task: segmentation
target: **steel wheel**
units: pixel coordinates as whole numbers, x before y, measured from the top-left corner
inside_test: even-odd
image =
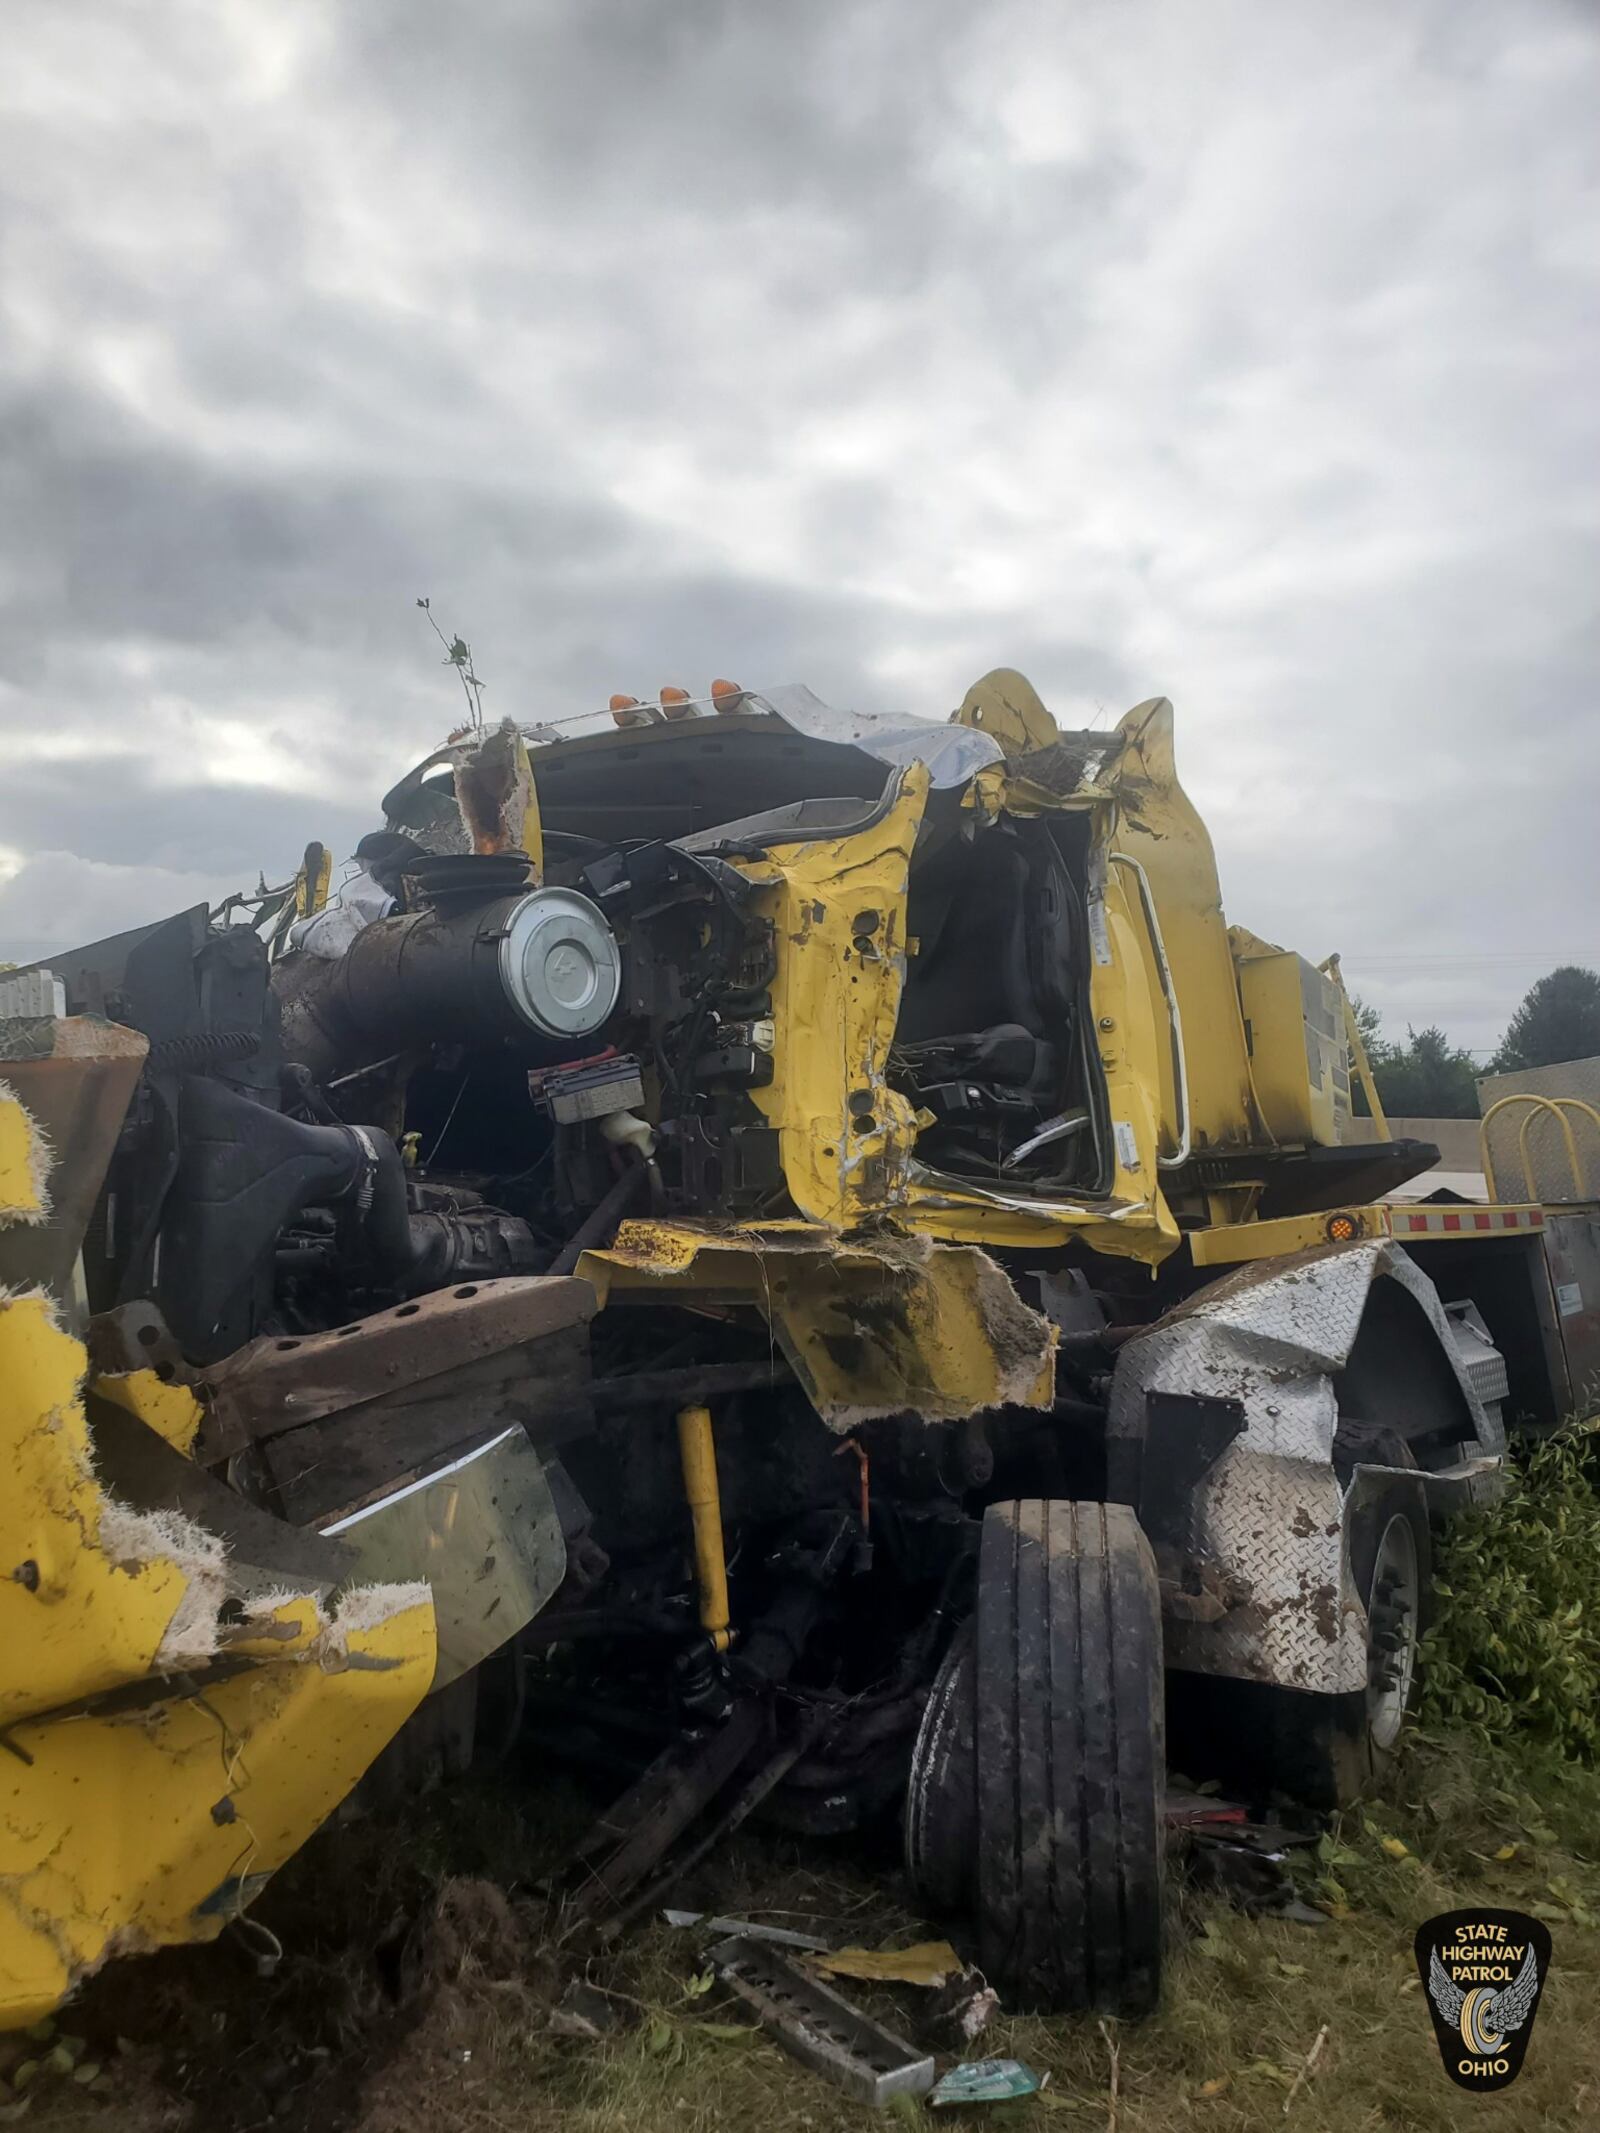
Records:
[[[1410,1702],[1416,1678],[1422,1583],[1415,1525],[1411,1517],[1399,1511],[1390,1516],[1379,1537],[1368,1606],[1368,1651],[1367,1724],[1374,1752],[1381,1757],[1396,1746]]]

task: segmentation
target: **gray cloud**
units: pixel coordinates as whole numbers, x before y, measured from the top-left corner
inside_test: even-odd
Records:
[[[0,108],[7,265],[0,291],[0,696],[9,777],[0,818],[0,950],[142,918],[291,862],[308,835],[347,840],[457,708],[414,596],[472,638],[492,710],[561,715],[667,681],[803,679],[836,700],[942,714],[986,666],[1022,664],[1063,718],[1107,722],[1151,692],[1175,698],[1182,768],[1214,828],[1231,915],[1319,956],[1332,946],[1394,1024],[1433,1020],[1486,1047],[1529,980],[1558,959],[1599,960],[1594,720],[1600,151],[1593,144],[1600,27],[1579,0],[1320,0],[1295,8],[907,0],[763,10],[723,0],[474,0],[455,10],[156,0],[140,10],[25,0],[11,12]]]

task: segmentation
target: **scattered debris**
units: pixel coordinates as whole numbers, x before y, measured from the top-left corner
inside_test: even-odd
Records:
[[[574,1976],[548,2014],[548,2027],[556,2035],[593,2041],[612,2033],[622,2026],[620,2013],[608,1994]]]
[[[1289,1853],[1318,1844],[1315,1832],[1296,1830],[1280,1824],[1234,1820],[1230,1814],[1226,1819],[1197,1817],[1185,1824],[1192,1843],[1187,1870],[1192,1887],[1221,1898],[1247,1914],[1286,1916],[1305,1922],[1322,1922],[1323,1914],[1307,1915],[1309,1908],[1298,1898],[1289,1868]]]
[[[723,1982],[746,2004],[785,2049],[861,2101],[881,2110],[897,2095],[924,2096],[934,2084],[934,2061],[871,2019],[821,1981],[806,1974],[776,1950],[754,1944],[745,1936],[735,1936],[713,1948],[709,1956]]]
[[[709,1915],[703,1912],[668,1908],[661,1913],[663,1920],[672,1927],[682,1929],[697,1927],[720,1938],[739,1936],[771,1944],[822,1954],[828,1953],[828,1943],[824,1939],[795,1930],[737,1918]]]
[[[958,2051],[970,2046],[999,2010],[999,1994],[988,1983],[981,1970],[968,1966],[947,1982],[930,2007],[925,2028],[941,2042]]]
[[[940,1987],[965,1967],[949,1941],[922,1942],[900,1949],[870,1950],[853,1946],[821,1957],[815,1966],[825,1974],[875,1982],[899,1982],[932,1988]]]
[[[1282,1858],[1258,1854],[1243,1846],[1197,1844],[1188,1863],[1188,1884],[1203,1895],[1216,1897],[1251,1916],[1277,1912],[1291,1897],[1292,1890]]]
[[[613,1931],[655,1901],[662,1863],[690,1827],[705,1816],[750,1758],[760,1758],[758,1777],[765,1778],[773,1761],[769,1713],[762,1701],[750,1696],[737,1702],[719,1726],[672,1741],[595,1823],[579,1844],[565,1872],[547,1890],[564,1901],[564,1938],[604,1922]],[[709,1816],[709,1828],[677,1860],[672,1878],[679,1878],[749,1812],[748,1784],[729,1806]],[[798,1750],[787,1746],[782,1752],[791,1764]]]
[[[1314,2041],[1295,2077],[1282,2106],[1283,2115],[1287,2116],[1301,2088],[1313,2071],[1329,2032],[1329,2025],[1324,2023],[1320,2028]]]
[[[1249,1851],[1259,1856],[1276,1860],[1291,1850],[1312,1848],[1320,1843],[1322,1832],[1314,1828],[1294,1828],[1278,1822],[1256,1822],[1247,1818],[1236,1823],[1198,1832],[1198,1841],[1203,1844],[1235,1847]]]
[[[1243,1804],[1196,1792],[1167,1790],[1164,1814],[1168,1828],[1181,1830],[1214,1825],[1234,1825],[1247,1823],[1248,1811]]]
[[[1008,2101],[1039,2093],[1047,2084],[1049,2076],[1037,2073],[1023,2062],[1010,2058],[994,2058],[961,2063],[951,2068],[938,2082],[931,2092],[930,2103],[936,2108],[966,2106],[979,2103]]]

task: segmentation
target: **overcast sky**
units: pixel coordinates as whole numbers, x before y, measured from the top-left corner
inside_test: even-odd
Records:
[[[1064,723],[1106,722],[1158,692],[1176,702],[1181,772],[1214,830],[1230,917],[1318,958],[1334,948],[1393,1030],[1438,1019],[1463,1044],[1491,1046],[1525,985],[1558,960],[1600,961],[1596,605],[1600,395],[1600,12],[1591,0],[958,0],[471,0],[304,6],[292,0],[8,0],[0,78],[0,431],[0,956],[37,955],[291,869],[309,834],[348,851],[390,780],[443,734],[460,706],[415,596],[472,641],[492,714],[568,715],[623,689],[802,680],[837,703],[943,715],[988,666],[1021,665]]]

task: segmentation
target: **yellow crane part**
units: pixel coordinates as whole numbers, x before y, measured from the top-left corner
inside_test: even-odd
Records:
[[[712,1420],[708,1408],[692,1406],[678,1412],[677,1425],[685,1492],[693,1525],[701,1624],[716,1651],[725,1653],[731,1641],[730,1617],[724,1542]]]
[[[334,1601],[281,1577],[268,1589],[241,1576],[224,1540],[173,1508],[133,1508],[102,1488],[81,1390],[89,1359],[42,1288],[0,1290],[0,1729],[0,2029],[26,2026],[52,2010],[107,1958],[216,1936],[345,1796],[429,1690],[435,1669],[435,1611],[427,1585],[371,1585]],[[0,1088],[0,1150],[8,1154],[2,1222],[36,1224],[47,1203],[49,1154],[14,1092]],[[198,1418],[194,1395],[140,1370],[96,1387],[182,1451]],[[59,1166],[70,1187],[73,1150],[61,1150]]]

